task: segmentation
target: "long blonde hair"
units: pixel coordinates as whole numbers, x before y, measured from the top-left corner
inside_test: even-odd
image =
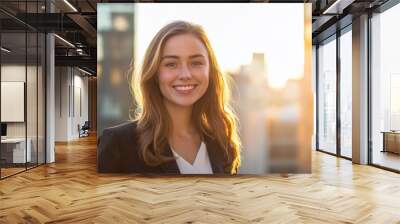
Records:
[[[163,102],[163,96],[158,85],[158,72],[161,61],[162,52],[167,40],[173,36],[183,34],[192,34],[202,42],[207,50],[210,64],[209,77],[209,85],[206,92],[193,106],[192,120],[195,126],[202,136],[207,136],[217,142],[221,149],[225,159],[224,164],[225,171],[235,175],[240,164],[240,140],[238,135],[237,120],[235,115],[229,104],[230,91],[228,85],[228,81],[221,71],[217,63],[215,54],[205,33],[201,26],[182,21],[176,21],[165,26],[155,35],[147,49],[141,67],[133,77],[131,85],[134,96],[136,100],[136,109],[134,117],[138,124],[137,129],[139,136],[140,149],[139,154],[146,164],[152,166],[156,166],[170,160],[174,157],[166,156],[163,150],[168,142],[168,134],[171,129],[171,119]]]

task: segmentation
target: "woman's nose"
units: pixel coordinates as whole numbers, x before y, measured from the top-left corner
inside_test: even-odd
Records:
[[[183,65],[181,68],[180,74],[180,78],[183,79],[190,79],[192,77],[191,73],[189,69],[186,65]]]

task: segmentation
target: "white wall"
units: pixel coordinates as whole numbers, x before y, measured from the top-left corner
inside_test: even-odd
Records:
[[[68,106],[69,108],[68,102],[69,98],[68,93],[68,86],[70,82],[69,80],[70,78],[68,75],[68,67],[56,67],[55,70],[55,141],[68,141]]]
[[[26,68],[28,73],[29,74],[36,73],[36,67],[31,66],[25,67],[25,65],[2,65],[1,68],[1,81],[13,81],[24,82],[26,83],[25,77],[26,73]],[[25,137],[25,122],[7,122],[7,136],[10,137]],[[36,89],[35,92],[30,93],[29,91],[27,94],[28,97],[36,97]],[[34,119],[30,116],[33,115],[28,113],[28,120],[29,122],[33,120]],[[7,108],[0,108],[3,110],[7,110]],[[28,99],[27,98],[28,102],[29,102],[33,101]],[[33,125],[28,125],[29,128]]]
[[[88,78],[82,75],[85,75],[75,68],[67,67],[56,67],[55,100],[55,139],[57,141],[67,141],[79,138],[78,128],[78,124],[83,125],[88,119]],[[80,106],[82,107],[80,112]]]
[[[27,66],[19,64],[5,64],[1,66],[1,75],[2,81],[17,82],[24,82],[26,85],[26,108],[24,104],[19,112],[26,113],[26,120],[22,122],[7,122],[7,137],[12,138],[24,138],[25,134],[29,140],[31,150],[32,160],[34,163],[38,157],[40,163],[44,163],[44,133],[45,135],[44,127],[45,123],[44,118],[44,86],[42,69],[41,65],[37,67],[29,65]],[[13,113],[12,108],[8,107],[1,107],[2,112]],[[3,94],[2,98],[8,96]]]
[[[24,122],[24,118],[25,86],[25,82],[7,82],[1,81],[1,108],[5,108],[1,110],[1,122]]]

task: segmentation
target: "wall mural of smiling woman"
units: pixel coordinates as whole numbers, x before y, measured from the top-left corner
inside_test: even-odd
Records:
[[[310,3],[236,3],[98,3],[98,55],[97,97],[98,114],[97,118],[98,150],[98,172],[107,172],[206,175],[238,176],[243,174],[262,175],[273,173],[311,173],[311,153],[314,128],[312,57],[312,8]]]
[[[155,35],[146,51],[141,68],[137,74],[133,75],[132,88],[137,104],[135,118],[131,121],[118,126],[105,129],[98,145],[98,172],[104,172],[179,174],[236,174],[240,165],[240,151],[241,146],[237,126],[237,119],[229,103],[230,94],[227,77],[221,72],[214,52],[205,32],[201,26],[183,21],[176,21],[166,25]]]

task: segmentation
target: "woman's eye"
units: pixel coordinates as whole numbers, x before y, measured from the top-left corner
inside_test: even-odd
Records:
[[[201,62],[192,62],[192,65],[195,66],[200,66],[204,64]]]
[[[165,66],[169,68],[175,68],[176,67],[176,63],[166,63]]]

